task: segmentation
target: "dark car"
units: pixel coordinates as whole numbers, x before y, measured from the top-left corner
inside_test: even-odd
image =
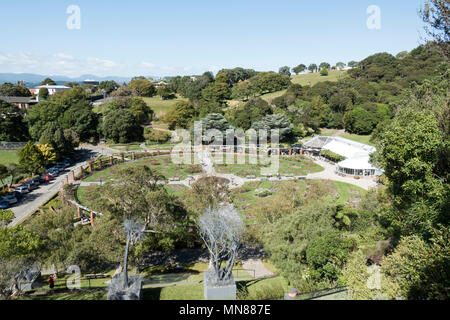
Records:
[[[4,197],[0,200],[2,202],[6,201],[10,205],[16,204],[18,201],[19,200],[15,197],[11,195],[8,195]]]
[[[10,208],[10,205],[8,201],[0,201],[0,209],[5,210]]]
[[[11,196],[15,197],[19,202],[23,197],[22,193],[14,191],[12,192],[10,192],[5,195],[10,196]]]
[[[28,186],[29,190],[29,191],[34,190],[38,188],[38,185],[37,184],[32,182],[33,181],[29,181],[25,183],[24,182],[24,186]]]

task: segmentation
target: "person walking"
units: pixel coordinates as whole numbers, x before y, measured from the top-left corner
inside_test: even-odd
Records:
[[[54,286],[54,275],[52,275],[54,274],[50,275],[48,282],[49,283],[49,287],[51,291],[52,292],[53,292]]]

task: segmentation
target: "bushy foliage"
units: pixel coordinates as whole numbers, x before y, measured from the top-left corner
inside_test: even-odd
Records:
[[[143,140],[143,129],[138,123],[135,117],[131,111],[126,109],[118,109],[110,112],[105,118],[103,122],[103,129],[102,131],[105,139],[110,140],[116,143],[126,143]]]

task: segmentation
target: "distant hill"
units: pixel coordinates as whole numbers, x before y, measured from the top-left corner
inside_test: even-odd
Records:
[[[127,77],[111,76],[101,77],[89,74],[83,75],[79,77],[73,78],[65,76],[55,75],[43,75],[24,73],[16,74],[18,73],[0,73],[0,84],[7,82],[15,84],[19,81],[25,81],[26,85],[30,87],[37,85],[43,80],[48,77],[52,79],[59,84],[63,84],[67,82],[81,82],[87,79],[99,81],[113,80],[120,84],[124,82],[129,82],[132,77]],[[146,76],[149,78],[157,79],[160,77],[154,76]]]

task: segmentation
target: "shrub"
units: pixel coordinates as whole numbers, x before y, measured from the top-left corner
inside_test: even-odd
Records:
[[[262,198],[265,197],[269,196],[273,193],[270,190],[266,189],[256,189],[254,192],[255,196]]]
[[[157,143],[159,144],[168,142],[171,138],[171,134],[170,133],[156,130],[146,130],[144,137],[149,144]]]

